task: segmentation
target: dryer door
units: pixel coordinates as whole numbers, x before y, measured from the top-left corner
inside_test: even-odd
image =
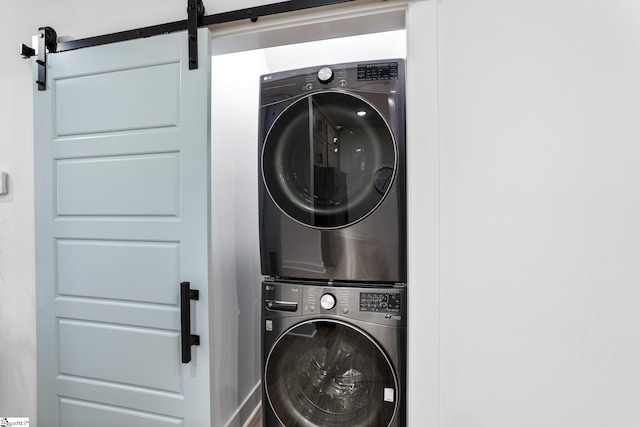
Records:
[[[386,427],[391,425],[397,411],[398,385],[396,376],[389,360],[377,343],[364,332],[346,323],[328,320],[304,322],[285,332],[272,347],[265,364],[265,391],[272,409],[282,425],[289,427],[302,426],[360,427]]]
[[[269,130],[264,142],[261,161],[263,180],[270,196],[281,211],[295,221],[314,228],[333,229],[352,224],[364,218],[376,209],[386,195],[395,177],[397,166],[397,148],[392,132],[382,113],[372,103],[353,93],[333,91],[326,91],[305,96],[294,102],[278,116]],[[369,99],[375,99],[380,108],[389,108],[389,97],[384,94],[368,94]]]

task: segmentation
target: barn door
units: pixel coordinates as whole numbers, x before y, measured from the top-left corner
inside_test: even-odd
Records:
[[[210,424],[210,381],[208,308],[209,256],[209,209],[210,37],[207,28],[199,30],[199,69],[189,71],[187,33],[177,33],[48,55],[47,91],[35,91],[35,147],[38,391],[38,424],[63,427],[164,426],[202,427]],[[191,347],[192,360],[184,364],[181,345],[181,309],[190,308],[191,334],[200,336],[200,345]],[[199,300],[180,305],[180,282],[189,282],[191,288],[199,291]]]

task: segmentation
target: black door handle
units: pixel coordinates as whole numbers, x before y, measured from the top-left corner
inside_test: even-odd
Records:
[[[191,321],[190,300],[199,300],[199,291],[190,289],[190,282],[182,282],[180,292],[181,325],[181,339],[182,359],[182,363],[189,363],[191,360],[191,345],[200,345],[200,339],[199,335],[191,335]]]

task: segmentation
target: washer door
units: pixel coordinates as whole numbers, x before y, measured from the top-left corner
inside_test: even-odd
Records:
[[[397,408],[398,389],[396,377],[388,359],[379,346],[364,332],[343,322],[322,320],[303,323],[292,328],[282,335],[272,348],[265,364],[265,389],[270,405],[281,424],[288,427],[303,426],[350,427],[388,427],[394,418]]]
[[[313,228],[334,229],[355,223],[373,212],[385,197],[394,179],[397,166],[397,148],[389,125],[377,109],[361,97],[346,92],[328,91],[309,95],[296,101],[279,115],[267,133],[263,147],[261,163],[264,183],[272,199],[282,212],[294,220]]]

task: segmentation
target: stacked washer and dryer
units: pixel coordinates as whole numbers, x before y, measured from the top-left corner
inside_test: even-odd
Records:
[[[265,278],[262,284],[263,422],[266,427],[324,426],[329,427],[397,427],[406,425],[406,261],[405,94],[404,60],[392,59],[307,68],[261,76],[259,165],[260,169],[259,211],[261,266]]]

